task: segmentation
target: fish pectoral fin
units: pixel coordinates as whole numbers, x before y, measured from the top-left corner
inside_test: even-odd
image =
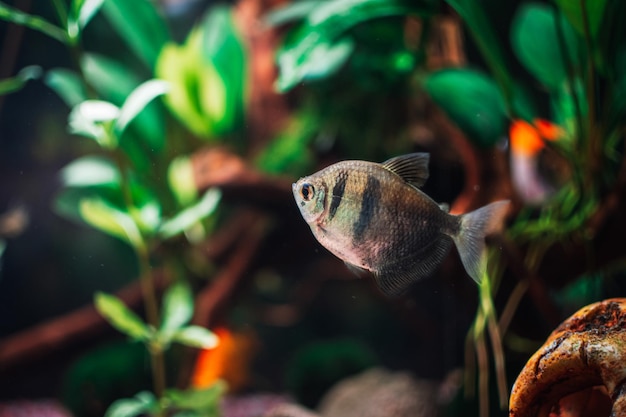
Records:
[[[381,164],[386,169],[400,176],[404,181],[417,187],[423,186],[429,176],[428,166],[429,160],[429,153],[413,153],[399,156],[389,159]]]
[[[373,273],[379,287],[384,294],[391,297],[401,295],[414,283],[432,274],[443,260],[452,245],[452,240],[447,236],[443,235],[416,256],[407,258],[383,267]]]
[[[360,278],[362,278],[367,275],[369,271],[365,269],[349,263],[348,262],[344,262],[347,267],[349,270]]]

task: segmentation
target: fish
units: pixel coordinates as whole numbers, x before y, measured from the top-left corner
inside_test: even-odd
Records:
[[[372,273],[380,290],[388,296],[398,296],[406,292],[413,283],[431,275],[442,262],[451,247],[455,244],[465,269],[473,280],[480,282],[486,270],[485,249],[485,235],[501,231],[509,205],[509,200],[496,201],[469,213],[458,215],[449,214],[446,205],[438,204],[420,189],[429,177],[428,165],[430,157],[428,153],[419,152],[398,156],[381,163],[358,160],[341,161],[303,178],[292,184],[293,195],[303,218],[320,244],[346,263],[349,268],[359,274],[365,271]]]

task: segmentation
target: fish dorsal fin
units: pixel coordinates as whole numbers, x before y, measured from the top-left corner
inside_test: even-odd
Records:
[[[429,153],[412,153],[399,156],[389,159],[381,164],[382,167],[400,176],[404,181],[417,187],[421,187],[426,181],[429,175],[428,167],[429,159]]]

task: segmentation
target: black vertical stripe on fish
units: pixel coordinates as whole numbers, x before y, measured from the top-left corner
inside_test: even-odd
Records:
[[[332,191],[330,207],[329,206],[328,220],[330,220],[334,217],[341,202],[344,194],[347,181],[348,177],[348,171],[343,170],[345,171],[341,171],[336,180],[337,181],[333,187]]]
[[[380,201],[381,193],[380,181],[371,175],[368,175],[366,185],[363,192],[361,206],[358,219],[353,226],[353,241],[356,246],[363,237],[365,232],[370,224],[377,207]]]

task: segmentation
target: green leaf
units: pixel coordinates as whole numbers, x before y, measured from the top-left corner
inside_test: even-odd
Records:
[[[41,67],[33,65],[34,66],[28,66],[19,71],[15,77],[0,80],[0,95],[2,95],[18,91],[19,90],[24,87],[27,81],[37,79],[41,76],[42,71]]]
[[[219,342],[218,337],[212,332],[202,327],[192,325],[180,329],[173,334],[172,340],[187,346],[205,349],[211,349],[217,346]]]
[[[140,248],[144,246],[144,242],[138,227],[132,216],[127,213],[120,210],[101,198],[94,197],[82,199],[79,203],[79,213],[84,221],[94,227],[108,234],[119,238],[125,241],[135,248]]]
[[[292,88],[301,81],[321,79],[325,78],[337,72],[347,61],[351,55],[354,49],[354,42],[349,38],[344,38],[339,41],[332,44],[326,43],[319,43],[309,50],[305,59],[300,56],[299,51],[296,53],[283,53],[279,55],[278,64],[281,69],[281,73],[276,85],[279,91],[287,91]]]
[[[204,411],[203,415],[216,416],[219,410],[220,398],[226,393],[227,385],[221,380],[216,382],[208,388],[200,389],[189,389],[185,390],[169,389],[165,391],[164,396],[170,401],[174,408],[184,410],[191,410]]]
[[[566,84],[569,70],[574,74],[579,73],[580,59],[578,52],[578,40],[570,24],[551,7],[541,4],[529,3],[521,6],[515,16],[511,26],[511,40],[514,52],[531,74],[547,88],[552,90],[563,88]],[[559,39],[561,35],[565,48],[561,49],[561,43]]]
[[[141,79],[128,67],[120,62],[98,54],[85,54],[81,61],[83,72],[89,84],[105,99],[118,106],[122,106],[135,89],[141,84]],[[136,116],[130,124],[129,129],[125,129],[125,135],[133,134],[144,144],[153,150],[158,151],[163,149],[165,141],[165,120],[161,106],[157,102],[152,102],[145,107],[141,113]],[[124,138],[120,137],[125,150],[130,154],[130,146]],[[135,163],[142,154],[134,152],[131,157]]]
[[[177,282],[169,287],[164,296],[163,303],[163,314],[161,330],[168,332],[179,329],[191,320],[194,309],[194,304],[192,292],[188,284],[181,282]]]
[[[158,404],[157,400],[151,392],[141,392],[136,395],[135,398],[117,400],[110,405],[105,414],[104,417],[133,417],[146,414],[151,415],[155,415],[158,408]]]
[[[48,70],[43,82],[57,94],[71,109],[81,102],[87,100],[87,93],[84,85],[77,73],[68,69],[60,68]]]
[[[139,113],[143,111],[150,102],[157,97],[166,93],[169,89],[169,85],[166,81],[154,79],[145,82],[132,91],[124,103],[121,108],[120,113],[115,125],[118,135],[121,136],[128,125]]]
[[[207,96],[200,95],[200,99],[213,97],[214,103],[208,103],[204,100],[206,112],[213,118],[214,129],[217,134],[223,134],[232,131],[243,120],[244,108],[247,97],[248,85],[246,50],[240,35],[233,21],[232,8],[224,6],[212,7],[201,24],[201,34],[202,38],[201,51],[204,64],[215,69],[216,75],[206,74],[217,79],[211,80],[212,85],[207,87],[215,90]],[[219,90],[223,91],[221,100],[216,97]],[[218,83],[223,84],[223,88],[219,87]]]
[[[168,27],[151,1],[147,0],[107,0],[104,4],[102,10],[113,27],[128,45],[134,54],[141,59],[148,68],[153,69],[157,58],[161,49],[171,38]]]
[[[287,37],[282,47],[278,50],[277,57],[280,73],[277,85],[283,92],[292,88],[299,83],[308,79],[316,79],[331,75],[337,71],[348,58],[353,48],[352,42],[346,33],[358,25],[376,19],[394,16],[403,16],[409,14],[417,14],[423,16],[431,15],[434,11],[434,2],[429,1],[411,2],[406,2],[398,0],[346,0],[340,1],[319,2],[318,7],[312,8],[305,20],[291,35]]]
[[[309,147],[310,143],[319,129],[319,125],[311,114],[305,112],[294,117],[286,128],[271,142],[262,150],[256,159],[256,165],[265,172],[273,174],[283,174],[288,173],[295,176],[302,176],[307,171],[313,168],[314,157]]]
[[[81,135],[95,140],[101,146],[108,149],[114,149],[117,145],[117,138],[111,132],[111,127],[112,123],[119,115],[119,108],[111,103],[100,100],[86,100],[75,106],[70,113],[69,118],[69,129],[71,133]]]
[[[487,15],[485,11],[484,2],[477,0],[445,0],[461,17],[463,22],[467,27],[474,41],[479,49],[502,92],[506,103],[511,101],[514,87],[512,78],[508,69],[503,51],[503,47],[499,40],[500,36],[496,32],[491,20]]]
[[[0,1],[0,20],[4,20],[36,30],[49,36],[65,44],[68,40],[65,30],[57,26],[38,16],[27,14]]]
[[[179,204],[183,206],[189,205],[197,199],[198,193],[194,178],[193,167],[190,158],[186,156],[181,156],[173,159],[168,168],[168,183],[171,190],[175,196]]]
[[[585,18],[587,19],[590,38],[596,40],[605,11],[607,0],[555,0],[556,3],[563,12],[569,21],[579,34],[584,37],[586,32],[585,25]]]
[[[151,332],[148,326],[131,310],[118,298],[109,294],[97,292],[94,299],[95,306],[99,313],[114,327],[119,331],[129,336],[134,339],[144,341],[150,338]]]
[[[507,132],[508,122],[504,101],[494,81],[481,72],[468,69],[448,69],[432,73],[427,78],[424,85],[433,100],[443,109],[453,122],[462,129],[475,144],[481,147],[491,147]]]
[[[278,8],[274,9],[264,17],[264,23],[270,26],[277,26],[294,22],[294,21],[306,18],[314,9],[320,6],[320,0],[302,0],[293,2]]]
[[[120,181],[121,176],[116,166],[109,160],[103,157],[97,156],[87,156],[75,160],[64,167],[61,171],[61,178],[64,185],[68,187],[110,186],[113,185],[118,186]]]
[[[99,10],[104,2],[104,0],[73,0],[71,4],[70,14],[68,15],[67,30],[70,39],[76,39],[79,37],[82,30]]]
[[[155,73],[157,78],[167,80],[170,84],[170,89],[164,97],[164,101],[173,115],[188,129],[195,135],[203,137],[209,137],[213,134],[212,125],[212,120],[205,116],[197,94],[211,94],[204,90],[207,84],[203,82],[203,89],[200,91],[200,73],[202,66],[197,50],[192,50],[189,46],[191,38],[199,36],[199,31],[193,30],[185,45],[181,46],[171,43],[164,46],[156,64]]]
[[[200,200],[194,205],[185,209],[172,218],[164,222],[160,228],[159,233],[162,238],[166,239],[176,235],[184,231],[192,226],[199,221],[211,214],[216,208],[221,197],[221,192],[217,189],[213,188],[208,190]]]

